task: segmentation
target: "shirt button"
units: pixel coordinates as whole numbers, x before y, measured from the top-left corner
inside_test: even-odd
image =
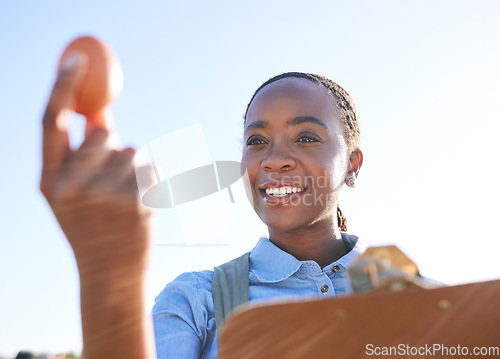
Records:
[[[332,270],[334,273],[337,273],[340,269],[338,265],[337,265],[333,267]]]
[[[323,285],[321,288],[322,293],[326,293],[328,290],[329,289],[327,285]]]

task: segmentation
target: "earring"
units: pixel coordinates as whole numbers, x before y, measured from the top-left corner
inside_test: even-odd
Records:
[[[356,178],[354,174],[349,174],[346,178],[345,183],[346,181],[347,186],[353,188],[355,187],[355,180]]]

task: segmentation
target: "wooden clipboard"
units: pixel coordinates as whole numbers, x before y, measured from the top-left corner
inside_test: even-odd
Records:
[[[219,351],[221,359],[254,359],[273,358],[302,359],[306,358],[317,359],[324,358],[347,359],[378,358],[462,358],[466,355],[449,355],[458,348],[466,348],[470,358],[475,347],[500,347],[500,280],[430,289],[411,289],[399,292],[376,292],[336,298],[261,305],[240,309],[227,321],[222,329],[221,345]],[[386,351],[399,349],[396,354],[382,355]],[[474,356],[480,358],[500,358],[496,356]],[[435,348],[434,356],[430,355],[429,347]],[[443,355],[447,347],[448,355]],[[441,345],[441,352],[436,351]]]

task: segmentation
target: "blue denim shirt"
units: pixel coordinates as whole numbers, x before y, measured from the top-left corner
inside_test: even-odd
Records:
[[[168,285],[157,298],[153,310],[153,316],[157,353],[159,359],[170,358],[217,358],[217,336],[211,285],[214,271],[185,272]],[[299,297],[320,298],[346,294],[351,291],[347,276],[347,267],[364,249],[357,241],[357,237],[343,233],[344,242],[353,247],[351,251],[335,262],[321,269],[317,263],[311,260],[301,261],[278,248],[267,237],[262,237],[256,246],[250,253],[249,290],[249,300],[255,302],[277,297],[295,299]]]

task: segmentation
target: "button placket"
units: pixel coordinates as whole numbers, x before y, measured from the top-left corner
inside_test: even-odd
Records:
[[[323,271],[323,274],[322,279],[318,284],[318,288],[321,292],[322,295],[334,295],[334,290],[332,278],[329,277],[325,271]]]

